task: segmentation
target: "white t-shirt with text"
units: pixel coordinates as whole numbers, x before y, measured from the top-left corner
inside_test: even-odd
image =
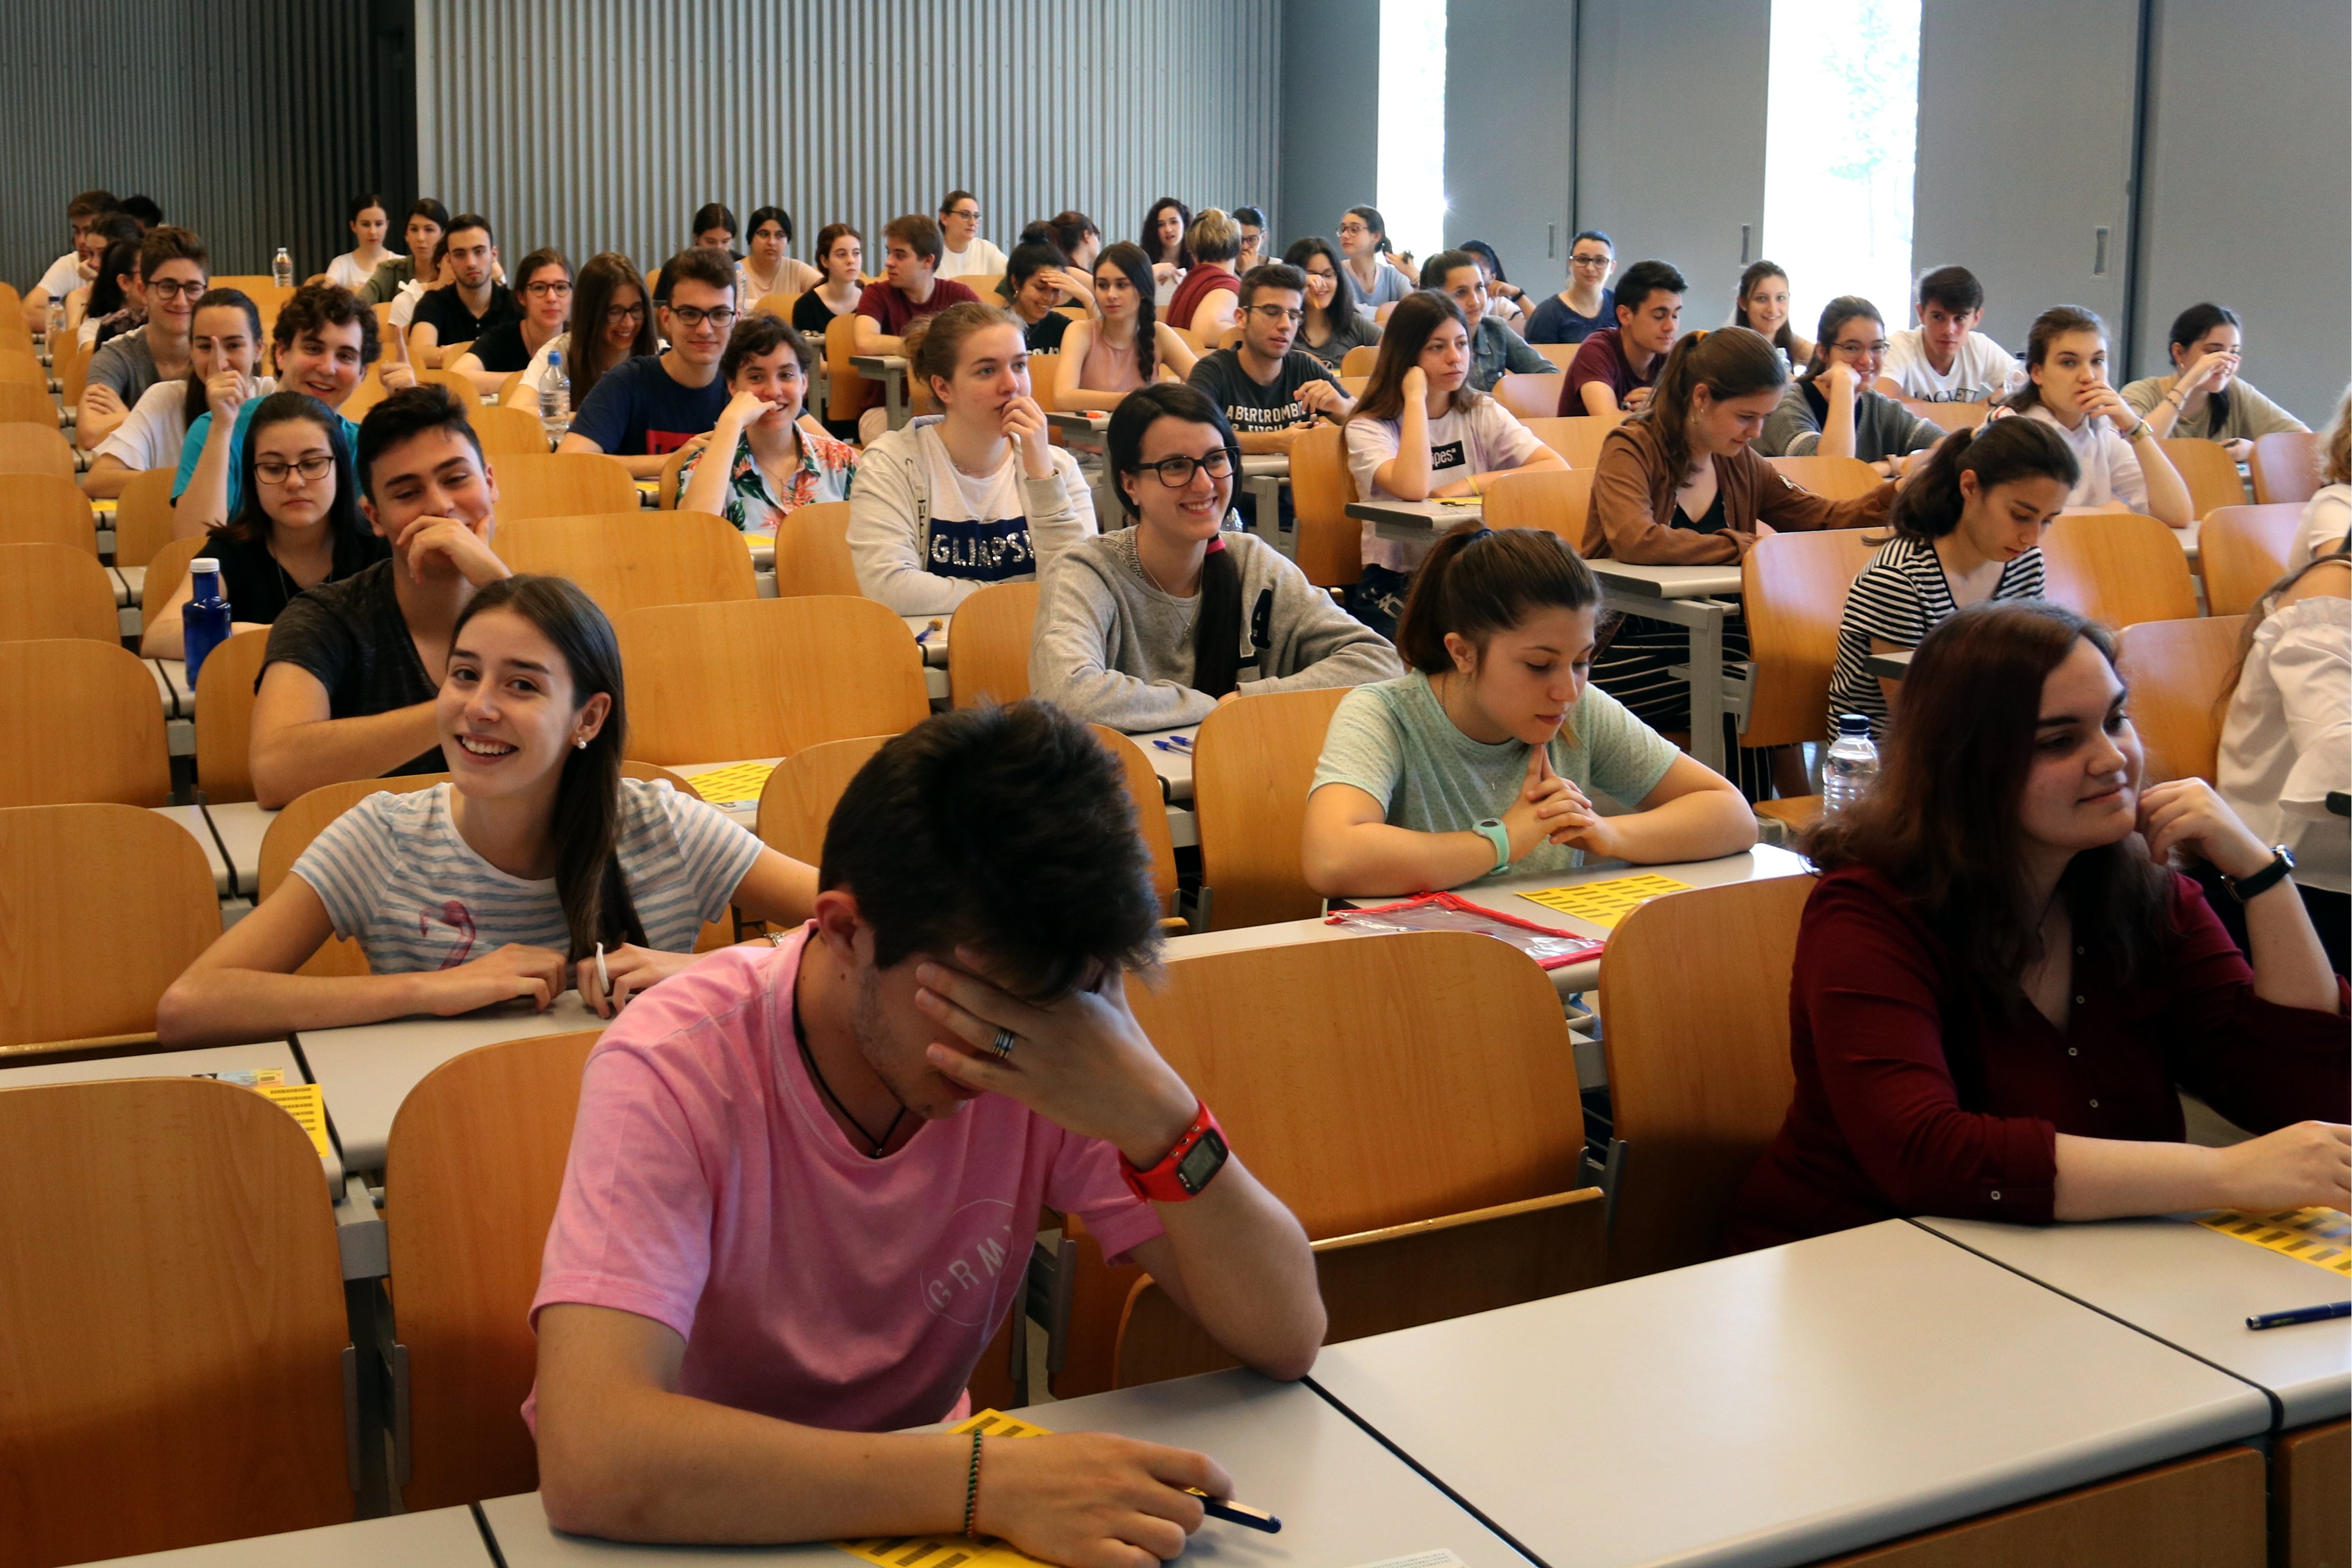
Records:
[[[1925,328],[1916,328],[1892,332],[1882,374],[1900,385],[1904,396],[1928,402],[1988,402],[2004,395],[2025,378],[2018,359],[1986,333],[1971,331],[1961,341],[1949,373],[1939,373],[1930,362],[1924,345]]]
[[[1479,395],[1465,407],[1459,403],[1428,425],[1432,463],[1430,488],[1433,490],[1475,473],[1517,468],[1543,450],[1542,442],[1494,398]],[[1377,469],[1399,454],[1399,421],[1351,418],[1344,426],[1349,466],[1358,496],[1366,500],[1394,499],[1376,482]],[[1410,573],[1426,554],[1431,544],[1378,539],[1373,522],[1366,521],[1363,531],[1361,563],[1402,573]]]

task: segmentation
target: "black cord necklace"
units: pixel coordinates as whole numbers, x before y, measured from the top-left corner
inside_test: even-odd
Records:
[[[798,994],[798,975],[796,973],[792,1002],[794,1035],[805,1067],[828,1104],[851,1124],[870,1145],[868,1159],[877,1160],[883,1157],[886,1147],[896,1133],[908,1110],[902,1103],[883,1134],[878,1139],[850,1111],[833,1090],[815,1061],[808,1043],[807,1032],[803,1023]]]

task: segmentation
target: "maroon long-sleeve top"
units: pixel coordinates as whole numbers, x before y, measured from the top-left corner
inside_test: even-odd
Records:
[[[1852,866],[1823,876],[1806,904],[1795,955],[1790,1000],[1795,1096],[1781,1130],[1740,1191],[1726,1241],[1735,1248],[1756,1247],[1916,1213],[2039,1224],[2053,1218],[2056,1134],[2177,1142],[2186,1132],[2175,1085],[2189,1089],[2234,1122],[2260,1132],[2306,1119],[2347,1120],[2352,1080],[2342,982],[2335,1012],[2283,1007],[2255,995],[2251,970],[2191,881],[2175,877],[2168,921],[2153,970],[2126,984],[2094,954],[2077,949],[2070,1020],[2063,1031],[2029,1004],[2006,1005],[1969,978],[1910,900],[1874,870]]]

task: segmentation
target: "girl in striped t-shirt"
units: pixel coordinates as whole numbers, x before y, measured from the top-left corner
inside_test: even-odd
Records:
[[[1916,647],[1929,630],[1963,606],[1989,599],[2040,597],[2044,579],[2040,539],[2079,479],[2079,466],[2069,446],[2052,427],[2040,422],[2009,418],[1953,434],[1937,444],[1895,499],[1889,520],[1895,533],[1861,572],[1847,596],[1830,690],[1829,728],[1842,713],[1868,716],[1874,734],[1883,736],[1899,682],[1882,681],[1867,671],[1869,655]]]
[[[457,620],[436,717],[452,779],[412,794],[372,794],[322,830],[276,891],[189,967],[159,1005],[158,1035],[171,1046],[247,1040],[424,1013],[451,1015],[522,998],[542,1010],[573,984],[600,1017],[689,963],[700,928],[735,906],[752,918],[798,925],[810,914],[816,890],[814,868],[775,853],[709,805],[622,774],[626,723],[620,658],[611,624],[580,588],[563,578],[520,574],[482,588]],[[306,976],[294,972],[332,934],[359,942],[373,973],[362,977]]]

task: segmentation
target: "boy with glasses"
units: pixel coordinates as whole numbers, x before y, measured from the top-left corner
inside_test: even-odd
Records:
[[[97,447],[120,426],[147,390],[160,381],[175,380],[186,375],[191,355],[191,330],[196,300],[207,289],[208,252],[201,238],[189,230],[163,225],[150,232],[140,243],[139,279],[147,308],[146,324],[110,339],[91,359],[77,420],[76,437],[86,448]]]
[[[935,274],[941,279],[1002,274],[1008,270],[1006,254],[977,233],[982,216],[977,198],[969,191],[954,190],[942,199],[938,212],[943,248]]]
[[[1318,419],[1344,420],[1354,405],[1328,368],[1317,358],[1293,347],[1303,321],[1306,279],[1297,268],[1283,263],[1255,267],[1241,280],[1239,299],[1244,336],[1240,345],[1202,355],[1186,379],[1213,401],[1230,423],[1244,454],[1286,454]]]
[[[720,363],[738,313],[735,269],[720,252],[699,248],[679,251],[662,268],[656,284],[656,318],[669,348],[666,353],[625,359],[603,375],[578,409],[558,451],[604,453],[618,457],[635,478],[657,477],[667,455],[714,427],[730,397],[720,374]]]

